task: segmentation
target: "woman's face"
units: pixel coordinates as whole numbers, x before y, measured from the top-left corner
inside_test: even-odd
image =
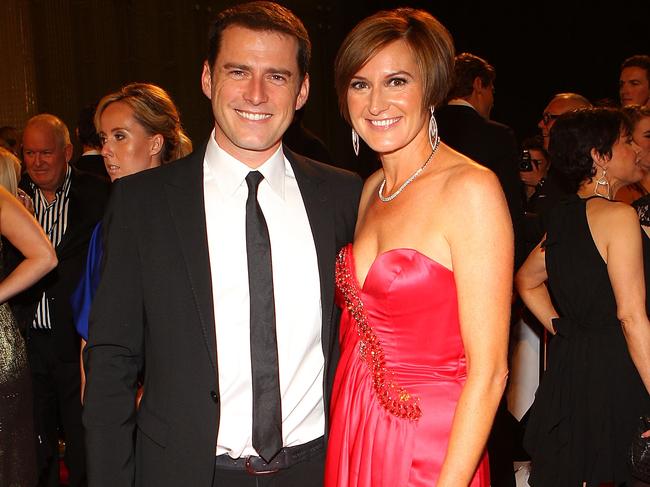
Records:
[[[621,181],[624,185],[634,183],[640,181],[643,177],[645,172],[639,164],[639,156],[640,150],[639,146],[635,144],[631,134],[622,133],[612,147],[612,155],[607,165],[607,170],[609,175]]]
[[[387,45],[371,58],[353,77],[347,90],[347,99],[350,118],[353,126],[363,140],[375,151],[381,154],[394,152],[408,145],[419,134],[426,136],[429,113],[423,109],[423,91],[422,80],[416,60],[407,44],[400,40]]]
[[[639,161],[646,171],[650,171],[650,117],[642,117],[636,124],[632,133],[633,138],[635,143],[640,147],[641,151],[639,157]]]
[[[100,117],[99,137],[102,143],[102,156],[111,181],[132,174],[160,165],[160,154],[162,146],[162,136],[158,135],[153,136],[147,133],[143,126],[135,120],[132,109],[126,103],[119,101],[110,104],[105,108]]]

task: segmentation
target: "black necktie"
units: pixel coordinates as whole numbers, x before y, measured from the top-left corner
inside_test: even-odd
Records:
[[[275,325],[275,311],[270,239],[265,219],[257,199],[257,189],[264,176],[258,171],[251,171],[246,178],[249,192],[246,204],[246,239],[250,301],[250,336],[253,402],[252,445],[260,455],[268,464],[283,446],[281,406],[277,345]]]

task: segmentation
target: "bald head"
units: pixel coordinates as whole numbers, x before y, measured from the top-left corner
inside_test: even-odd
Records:
[[[41,114],[31,118],[27,123],[23,133],[23,153],[26,170],[31,179],[41,190],[48,201],[52,201],[55,197],[56,190],[63,184],[68,163],[72,156],[72,148],[68,128],[58,117],[48,114]]]
[[[544,148],[548,151],[549,136],[550,130],[558,117],[563,114],[577,109],[591,107],[592,105],[587,98],[576,93],[560,93],[553,97],[545,109],[541,120],[539,121],[538,126],[540,128],[544,142]]]
[[[52,130],[54,133],[59,143],[63,146],[71,144],[70,134],[68,129],[64,122],[59,118],[52,114],[42,113],[44,114],[39,114],[29,119],[25,127],[25,131],[32,125],[39,126],[44,130]]]

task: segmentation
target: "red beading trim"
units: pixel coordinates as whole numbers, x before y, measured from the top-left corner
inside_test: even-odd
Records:
[[[359,297],[358,284],[347,263],[350,247],[344,247],[339,253],[336,264],[336,284],[344,298],[347,309],[355,322],[360,341],[359,346],[359,352],[362,359],[369,368],[372,378],[374,390],[382,407],[392,414],[400,418],[412,420],[418,420],[422,415],[418,398],[413,396],[391,378],[396,374],[386,367],[384,353],[381,343],[368,322],[363,303]]]

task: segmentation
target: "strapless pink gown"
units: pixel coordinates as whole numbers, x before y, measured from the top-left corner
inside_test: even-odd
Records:
[[[460,334],[456,288],[453,272],[413,249],[394,249],[380,254],[372,265],[362,288],[357,281],[351,245],[347,245],[339,254],[336,271],[337,303],[344,309],[340,327],[341,356],[335,378],[331,407],[331,426],[327,451],[325,481],[326,487],[435,487],[445,457],[454,413],[466,376],[466,359]],[[488,457],[485,453],[472,481],[471,487],[489,487]]]

